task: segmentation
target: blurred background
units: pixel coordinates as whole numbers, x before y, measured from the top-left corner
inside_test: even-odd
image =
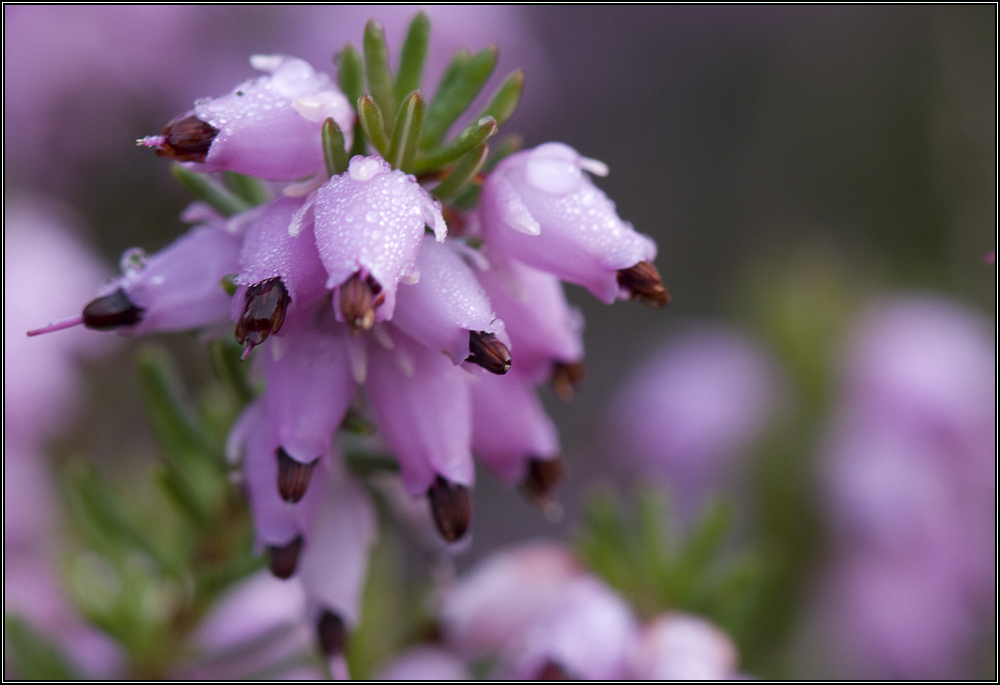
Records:
[[[995,677],[995,654],[996,6],[957,7],[432,7],[432,52],[424,86],[431,89],[453,49],[499,44],[501,57],[494,84],[518,66],[528,73],[521,107],[504,131],[522,133],[526,147],[557,140],[609,165],[610,175],[595,182],[616,202],[619,214],[658,243],[657,265],[673,298],[665,312],[625,302],[606,307],[573,285],[568,298],[585,313],[586,378],[571,404],[543,397],[557,424],[570,471],[560,499],[566,515],[556,524],[484,473],[476,485],[474,543],[457,562],[461,570],[500,546],[537,536],[570,537],[578,524],[582,501],[600,483],[627,496],[640,481],[664,488],[681,528],[715,495],[735,503],[734,545],[752,547],[768,567],[758,610],[740,640],[743,672],[769,677]],[[414,9],[314,7],[5,7],[5,500],[15,485],[12,452],[61,462],[84,454],[127,481],[144,475],[157,451],[144,423],[131,362],[137,342],[84,333],[46,353],[26,345],[23,331],[78,312],[131,245],[157,251],[185,230],[177,217],[189,201],[163,162],[133,142],[158,131],[199,97],[221,95],[252,74],[247,58],[254,53],[293,53],[334,75],[331,57],[347,40],[359,45],[365,19],[382,20],[390,46],[398,46]],[[41,389],[31,359],[49,353],[37,369],[79,358],[49,385],[77,390],[50,421],[55,401],[21,399]],[[206,374],[207,360],[194,337],[163,337],[192,387]],[[56,262],[65,248],[83,255],[86,269]],[[37,539],[6,527],[7,545],[13,540]]]

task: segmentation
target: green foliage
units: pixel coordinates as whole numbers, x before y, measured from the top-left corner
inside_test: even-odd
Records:
[[[337,123],[332,117],[328,117],[323,123],[321,131],[324,157],[327,173],[331,176],[340,174],[347,170],[349,161],[344,135]]]
[[[264,204],[271,200],[270,192],[261,181],[253,177],[231,171],[223,171],[222,175],[226,188],[233,194],[251,207]]]
[[[482,144],[476,149],[467,154],[463,159],[439,185],[433,189],[432,193],[440,199],[447,199],[458,193],[469,184],[480,170],[485,162],[488,151],[488,145]]]
[[[238,352],[219,342],[212,350],[213,365],[221,381],[204,387],[196,403],[184,390],[170,358],[161,349],[143,348],[136,357],[143,402],[162,459],[154,468],[152,482],[118,484],[91,465],[73,465],[66,474],[65,488],[79,549],[68,556],[67,571],[69,591],[84,615],[118,642],[128,656],[134,677],[159,678],[182,661],[189,652],[188,635],[222,591],[262,565],[252,552],[252,525],[244,501],[233,492],[223,451],[226,435],[234,418],[251,394],[244,375],[232,362]]]
[[[5,613],[4,620],[4,637],[9,659],[4,670],[5,679],[11,677],[27,680],[48,680],[52,681],[81,679],[80,675],[74,672],[65,656],[56,645],[39,634],[25,621],[13,614]]]
[[[750,554],[734,555],[726,552],[725,545],[731,521],[731,509],[720,501],[708,505],[700,518],[686,535],[681,535],[671,527],[667,508],[661,496],[653,491],[644,491],[637,496],[634,515],[628,517],[622,504],[611,492],[601,492],[592,497],[587,507],[584,526],[577,545],[579,555],[586,565],[624,595],[639,615],[648,618],[669,610],[678,610],[707,616],[739,640],[754,604],[760,573],[758,561]]]
[[[208,204],[224,216],[229,217],[251,208],[252,205],[239,196],[234,194],[210,180],[205,175],[194,172],[188,169],[181,164],[175,163],[170,168],[172,175],[183,187],[197,199]]]

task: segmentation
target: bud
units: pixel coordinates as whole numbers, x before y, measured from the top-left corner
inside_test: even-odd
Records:
[[[569,363],[557,362],[554,366],[553,374],[551,380],[554,391],[561,401],[567,402],[573,399],[575,389],[583,380],[585,373],[583,362]]]
[[[270,334],[278,332],[283,324],[286,310],[291,300],[280,278],[273,278],[249,287],[246,292],[244,309],[236,325],[235,334],[236,340],[242,344],[249,344],[251,348],[264,342]]]
[[[453,542],[459,539],[464,535],[468,528],[471,516],[471,501],[468,490],[464,485],[451,483],[438,474],[434,483],[428,491],[428,495],[435,523],[439,531],[447,542]]]
[[[342,618],[337,614],[328,610],[324,610],[317,622],[317,635],[319,646],[323,653],[329,657],[337,656],[344,653],[347,639],[346,628]]]
[[[636,299],[648,306],[659,308],[666,306],[670,300],[670,295],[662,284],[660,274],[653,264],[647,261],[641,261],[630,268],[617,270],[617,282],[625,290],[630,293],[632,299]]]
[[[511,357],[509,351],[505,345],[497,339],[494,333],[469,331],[469,349],[471,353],[466,360],[474,363],[495,374],[503,375],[511,368]]]
[[[204,162],[212,143],[219,134],[219,130],[192,114],[181,119],[170,122],[155,142],[159,143],[156,148],[156,155],[182,162]]]
[[[278,462],[278,491],[283,500],[289,503],[295,503],[301,500],[307,491],[313,470],[317,463],[318,459],[308,463],[301,463],[290,457],[283,448],[279,447],[276,451]]]
[[[89,328],[100,330],[108,330],[138,323],[142,318],[144,310],[132,303],[123,289],[119,288],[112,293],[95,299],[86,305],[83,311],[83,323]]]
[[[534,500],[543,505],[549,502],[556,487],[562,480],[565,474],[565,466],[564,461],[560,456],[553,459],[533,458],[529,459],[527,473],[522,483],[523,488]]]
[[[288,579],[295,573],[298,563],[299,558],[303,545],[303,539],[301,535],[295,538],[285,546],[268,546],[268,565],[271,572],[275,577],[282,579]]]
[[[340,295],[339,300],[341,312],[352,333],[369,330],[375,322],[375,309],[385,300],[384,295],[380,295],[382,288],[370,275],[362,279],[360,273],[356,272],[340,286]]]

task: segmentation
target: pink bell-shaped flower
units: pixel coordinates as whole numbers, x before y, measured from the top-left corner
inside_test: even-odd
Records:
[[[406,276],[416,279],[416,259],[422,243],[425,226],[431,226],[438,241],[444,240],[447,229],[438,204],[417,183],[414,177],[393,169],[382,158],[356,156],[350,162],[348,171],[332,178],[316,191],[314,209],[314,232],[320,256],[328,274],[326,288],[334,290],[334,306],[338,319],[344,321],[354,330],[367,330],[377,321],[390,320],[393,315],[398,284]]]
[[[583,170],[605,176],[607,168],[603,163],[582,157],[571,148],[561,143],[547,143],[536,148],[511,155],[502,161],[483,183],[481,218],[486,239],[491,246],[520,261],[553,274],[564,280],[584,286],[606,304],[620,298],[637,297],[661,306],[666,303],[667,295],[651,263],[656,255],[656,245],[649,237],[635,232],[631,225],[618,217],[613,202],[588,179]],[[633,271],[638,265],[642,273],[636,275]]]

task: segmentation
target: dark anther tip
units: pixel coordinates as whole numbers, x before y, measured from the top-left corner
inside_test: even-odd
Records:
[[[433,516],[436,525],[443,538],[449,543],[460,539],[468,529],[471,517],[471,500],[468,489],[463,485],[451,483],[439,475],[428,491],[428,495]]]
[[[553,459],[545,459],[533,458],[529,459],[527,473],[522,483],[522,487],[532,499],[543,505],[551,501],[553,492],[562,480],[565,474],[565,463],[561,456]]]
[[[379,296],[382,288],[370,275],[362,279],[360,273],[356,272],[340,286],[340,309],[346,323],[352,333],[369,330],[374,325],[375,317],[375,310],[384,300],[384,296]]]
[[[493,333],[470,331],[470,340],[469,344],[470,354],[465,360],[478,365],[494,374],[503,375],[511,368],[511,357],[509,351],[503,343],[497,339]]]
[[[100,330],[109,330],[138,323],[142,318],[144,310],[132,303],[123,289],[119,288],[115,292],[95,299],[86,305],[82,314],[84,324],[89,328]]]
[[[318,459],[308,463],[301,463],[290,457],[283,448],[278,447],[276,451],[278,462],[278,490],[281,497],[285,502],[294,503],[300,501],[305,494],[309,485],[313,471]]]
[[[281,328],[291,299],[280,278],[272,278],[251,286],[246,291],[244,309],[236,325],[235,334],[236,340],[241,344],[260,345],[271,333],[277,333]]]
[[[268,546],[268,565],[271,572],[275,577],[282,579],[288,579],[295,573],[303,544],[303,539],[301,534],[285,546]]]
[[[347,638],[346,627],[342,618],[338,614],[325,609],[317,621],[317,635],[319,646],[323,653],[329,657],[336,656],[344,653],[346,646]]]
[[[219,130],[194,116],[190,115],[167,125],[161,135],[165,141],[156,148],[156,155],[182,162],[204,162],[214,139],[218,136]]]
[[[617,275],[617,283],[631,294],[632,299],[636,299],[648,306],[659,308],[665,307],[670,299],[670,295],[663,285],[659,272],[652,263],[643,261],[629,268],[618,270]]]
[[[566,362],[556,362],[554,366],[551,382],[554,390],[560,400],[567,402],[573,399],[575,389],[582,381],[585,375],[585,369],[582,362],[564,363]]]

